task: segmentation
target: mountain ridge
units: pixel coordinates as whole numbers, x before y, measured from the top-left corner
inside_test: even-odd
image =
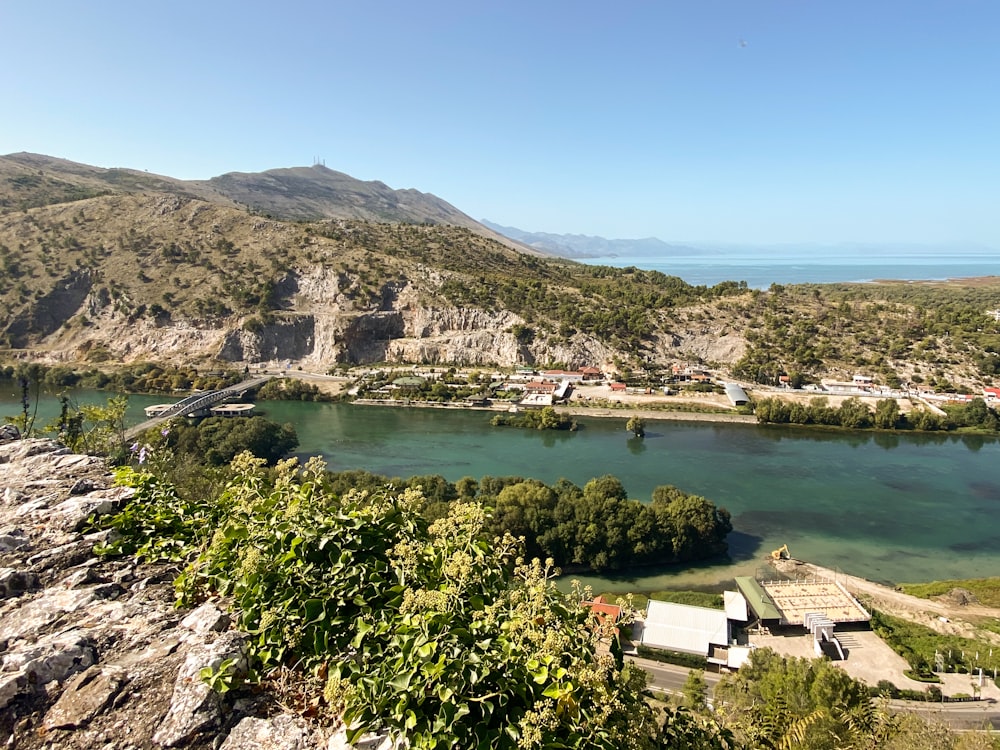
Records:
[[[280,220],[253,210],[204,183],[191,183],[133,170],[99,168],[25,153],[0,158],[0,310],[0,358],[92,365],[155,361],[196,364],[290,362],[313,371],[373,362],[486,367],[532,365],[559,367],[600,366],[612,371],[659,371],[679,363],[699,363],[757,382],[774,384],[783,372],[848,381],[859,370],[875,372],[889,384],[916,377],[946,392],[957,382],[972,388],[1000,376],[1000,324],[993,319],[1000,302],[996,280],[938,289],[936,285],[803,285],[753,291],[737,280],[698,286],[658,271],[587,264],[541,255],[468,228],[431,220],[378,222],[368,219]],[[318,175],[321,187],[345,179],[329,170],[295,168],[253,181],[266,199],[283,189],[294,202],[295,186]],[[347,179],[365,211],[379,200],[380,186]],[[406,207],[422,194],[389,190],[383,200]],[[351,206],[351,195],[336,198],[340,206]]]
[[[486,219],[480,219],[481,224],[501,234],[535,248],[561,257],[582,259],[595,258],[640,257],[667,257],[681,255],[714,255],[714,251],[692,246],[668,243],[654,237],[627,239],[610,239],[598,236],[571,233],[567,234],[528,231],[513,227],[498,224]]]
[[[184,180],[129,168],[103,168],[31,152],[19,152],[0,156],[0,211],[35,207],[106,194],[156,192],[194,198],[218,205],[243,208],[254,214],[286,221],[314,221],[330,219],[345,219],[387,222],[446,224],[460,226],[519,251],[537,255],[546,253],[500,234],[476,221],[442,198],[411,188],[396,190],[379,181],[364,181],[323,166],[278,168],[257,172],[230,172],[205,180]]]

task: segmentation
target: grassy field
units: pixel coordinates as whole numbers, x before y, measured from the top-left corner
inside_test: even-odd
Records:
[[[983,640],[975,640],[954,635],[941,634],[924,626],[875,611],[871,623],[873,630],[895,651],[905,659],[915,668],[919,662],[926,668],[933,669],[939,660],[944,661],[945,671],[969,672],[981,667],[992,676],[994,669],[1000,669],[1000,649]]]
[[[917,584],[901,584],[900,589],[910,595],[927,599],[945,594],[955,588],[965,589],[970,592],[978,599],[979,603],[985,606],[1000,607],[1000,577],[960,580],[948,580]]]

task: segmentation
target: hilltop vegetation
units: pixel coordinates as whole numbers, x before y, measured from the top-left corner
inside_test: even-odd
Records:
[[[1000,278],[983,283],[853,284],[774,286],[767,292],[755,292],[732,308],[746,320],[747,353],[732,366],[735,374],[754,382],[776,384],[779,374],[793,373],[810,379],[831,371],[846,375],[859,370],[875,376],[883,384],[896,388],[901,382],[924,383],[940,391],[958,391],[974,383],[990,383],[1000,372],[1000,322],[986,312],[1000,308]]]
[[[319,167],[223,177],[205,182],[187,182],[130,170],[104,170],[33,155],[0,156],[0,301],[9,313],[0,324],[0,348],[30,351],[32,357],[97,364],[145,359],[215,368],[217,364],[292,361],[323,371],[337,365],[387,362],[468,365],[598,365],[655,379],[676,361],[711,365],[753,382],[774,383],[782,373],[800,382],[866,371],[883,384],[923,383],[939,390],[974,390],[1000,374],[1000,324],[986,312],[1000,308],[1000,283],[807,285],[751,290],[737,280],[705,288],[659,272],[591,266],[540,256],[494,234],[435,197],[364,183]],[[255,189],[259,206],[239,197]],[[292,211],[296,194],[305,208]]]

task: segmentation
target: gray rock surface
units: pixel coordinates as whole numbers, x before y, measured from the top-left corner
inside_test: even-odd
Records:
[[[129,492],[112,486],[112,478],[100,459],[75,455],[51,440],[19,439],[15,431],[0,430],[0,747],[22,750],[83,749],[125,750],[172,747],[200,750],[305,750],[344,747],[343,734],[290,713],[262,688],[214,692],[202,678],[202,670],[230,660],[228,671],[237,678],[247,670],[244,635],[232,629],[224,601],[209,601],[188,612],[175,609],[172,582],[178,568],[164,564],[138,564],[131,558],[98,558],[92,548],[107,535],[88,533],[84,523],[91,514],[112,513],[129,499]]]
[[[304,720],[296,716],[284,714],[266,720],[247,716],[235,726],[221,746],[219,750],[308,750],[314,747],[309,726]]]

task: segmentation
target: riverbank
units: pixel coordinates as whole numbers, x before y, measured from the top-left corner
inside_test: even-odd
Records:
[[[679,410],[669,410],[647,407],[632,408],[624,406],[619,408],[582,406],[571,403],[567,405],[557,405],[553,407],[558,411],[575,417],[618,418],[626,421],[634,415],[647,420],[657,420],[756,424],[756,418],[751,415]],[[415,408],[429,408],[453,411],[481,411],[491,413],[507,413],[510,409],[510,405],[505,403],[489,406],[478,406],[462,403],[432,402],[407,399],[357,399],[349,403],[360,405]]]
[[[626,420],[633,416],[654,420],[756,424],[756,418],[752,415],[723,411],[712,411],[712,409],[726,410],[732,409],[726,397],[715,393],[700,393],[687,396],[668,396],[614,392],[606,384],[589,384],[580,388],[568,403],[554,405],[557,410],[575,417],[620,418]],[[485,406],[478,406],[466,403],[434,402],[410,399],[356,399],[350,403],[367,405],[471,411],[506,412],[513,406],[508,402],[500,402]],[[351,382],[348,378],[298,371],[285,373],[286,377],[308,381],[332,396],[340,396]]]

